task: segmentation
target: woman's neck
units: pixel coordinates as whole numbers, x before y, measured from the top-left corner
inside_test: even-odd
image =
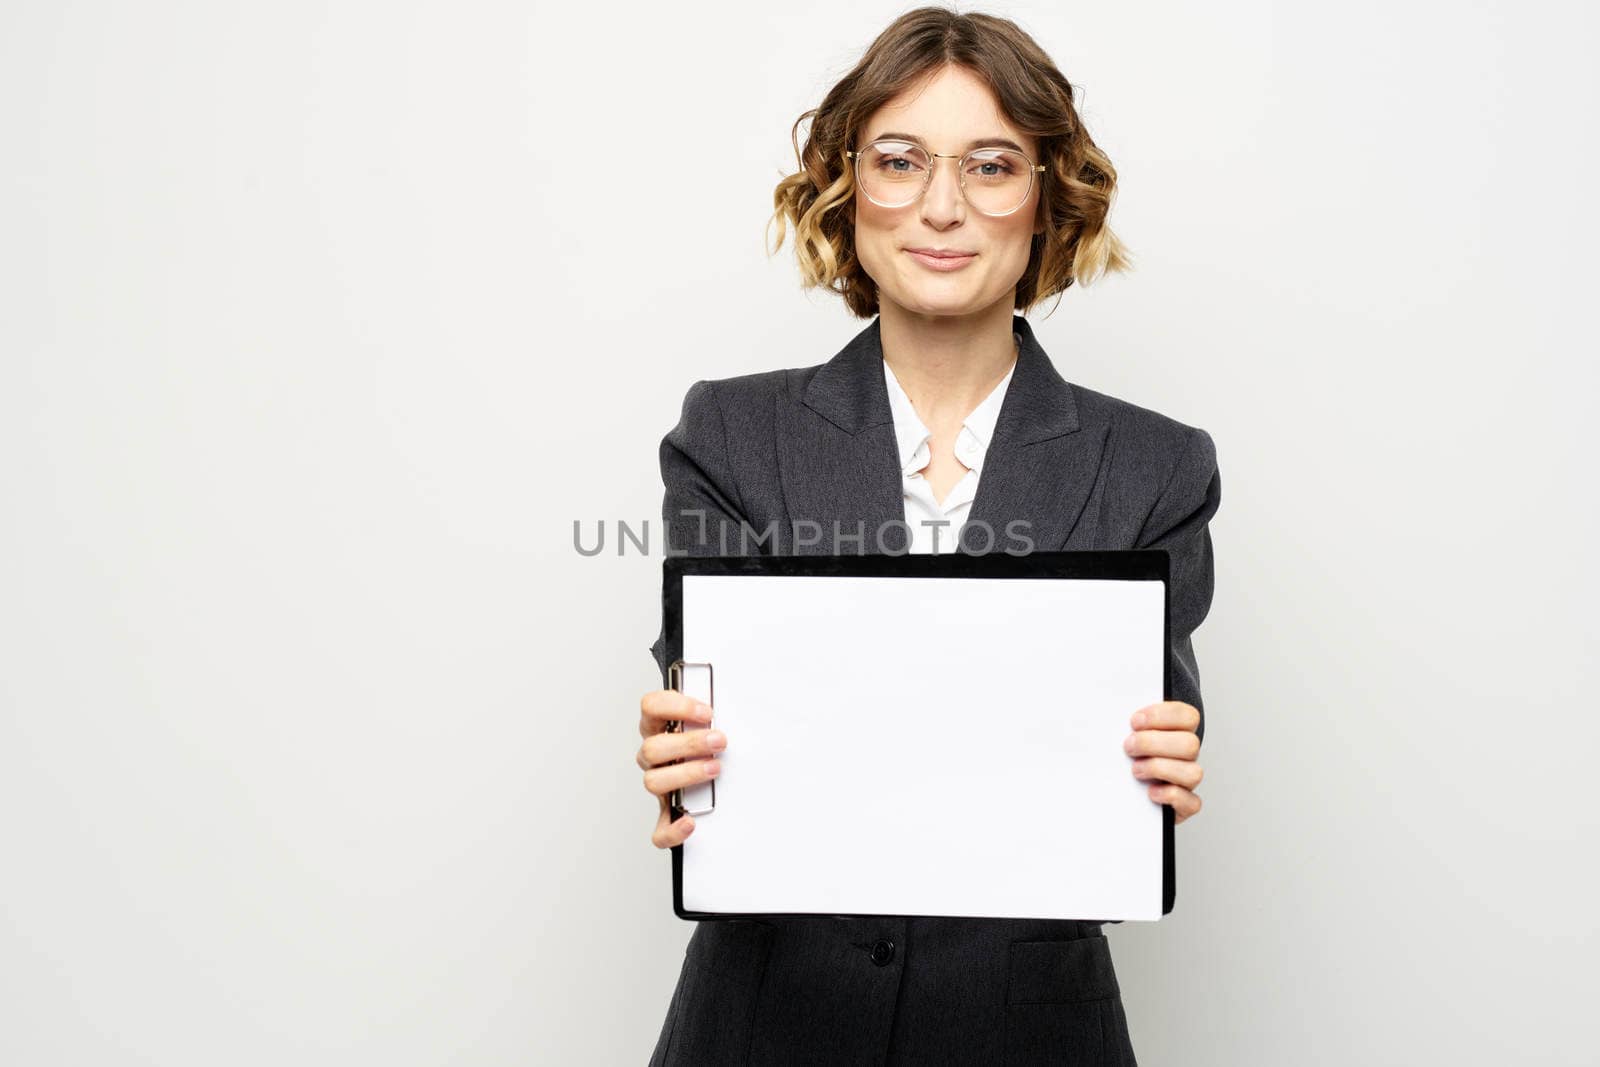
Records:
[[[1009,299],[969,316],[940,316],[917,314],[884,302],[880,308],[880,337],[884,358],[919,415],[931,429],[943,424],[957,426],[985,399],[1011,369],[1018,355],[1012,329],[1012,303]]]

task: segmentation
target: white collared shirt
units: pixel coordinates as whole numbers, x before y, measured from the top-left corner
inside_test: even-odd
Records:
[[[931,486],[921,472],[931,462],[930,431],[923,423],[886,360],[883,364],[902,472],[904,516],[911,533],[911,552],[942,553],[957,551],[957,535],[970,510],[1007,388],[1015,371],[1015,363],[989,395],[967,416],[955,442],[955,456],[968,470],[947,495],[942,505],[936,501]]]

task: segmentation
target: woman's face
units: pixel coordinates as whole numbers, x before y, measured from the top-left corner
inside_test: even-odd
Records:
[[[855,148],[861,149],[887,133],[919,142],[927,151],[957,156],[934,158],[933,172],[924,196],[902,207],[885,208],[869,200],[858,185],[853,198],[856,252],[863,268],[879,288],[880,303],[891,303],[919,315],[964,315],[978,312],[1003,299],[1010,308],[1016,286],[1028,263],[1033,233],[1044,231],[1037,220],[1040,194],[1037,174],[1024,204],[1008,215],[997,217],[977,212],[962,197],[957,170],[960,155],[976,143],[1004,139],[1019,145],[1031,160],[1038,160],[1038,140],[1020,132],[1005,119],[990,88],[965,68],[949,65],[922,83],[886,104],[870,117]],[[913,249],[948,249],[972,254],[969,259],[946,262],[955,269],[940,269],[913,253]]]

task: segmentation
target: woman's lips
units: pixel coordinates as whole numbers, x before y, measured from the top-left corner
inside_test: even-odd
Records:
[[[908,254],[915,260],[932,270],[948,272],[960,269],[976,259],[976,254],[938,256],[907,249]]]

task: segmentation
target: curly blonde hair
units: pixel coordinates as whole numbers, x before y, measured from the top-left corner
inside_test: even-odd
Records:
[[[1034,236],[1029,261],[1016,289],[1015,308],[1023,312],[1080,281],[1089,284],[1107,272],[1129,270],[1132,256],[1106,223],[1117,178],[1109,159],[1085,131],[1074,106],[1074,88],[1034,39],[1009,19],[924,6],[901,15],[876,38],[852,70],[828,92],[819,106],[803,113],[790,131],[799,169],[776,185],[773,218],[779,230],[769,255],[781,248],[789,225],[795,229],[795,250],[805,288],[824,287],[840,294],[853,315],[866,319],[878,313],[878,289],[855,255],[853,223],[847,209],[854,196],[854,172],[846,153],[870,115],[927,76],[951,63],[970,70],[990,86],[1009,121],[1039,140],[1042,165],[1039,211],[1045,230]],[[812,119],[804,147],[799,143],[799,128]]]

